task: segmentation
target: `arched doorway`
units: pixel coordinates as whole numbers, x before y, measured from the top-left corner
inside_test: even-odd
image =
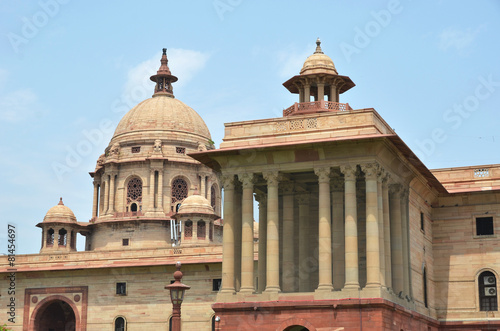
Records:
[[[283,330],[286,331],[309,331],[309,329],[303,326],[299,325],[292,325],[294,326],[290,326]]]
[[[56,299],[44,303],[36,313],[33,331],[76,331],[76,317],[73,308],[65,301]]]

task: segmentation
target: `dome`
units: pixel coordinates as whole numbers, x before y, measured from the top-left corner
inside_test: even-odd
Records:
[[[194,194],[188,197],[184,200],[179,208],[178,214],[209,214],[213,215],[214,211],[212,207],[207,199],[199,195]]]
[[[58,205],[55,206],[49,209],[44,218],[43,222],[57,222],[72,223],[76,223],[77,221],[75,216],[71,209],[63,204],[62,199],[61,197]]]
[[[120,121],[116,129],[110,144],[123,141],[130,139],[147,139],[153,136],[160,138],[166,133],[170,133],[165,139],[171,138],[171,133],[186,133],[194,136],[195,141],[200,139],[207,140],[211,139],[210,133],[207,126],[199,114],[191,108],[182,102],[170,96],[159,94],[140,103],[128,112]]]
[[[300,72],[301,75],[306,74],[326,73],[338,75],[338,73],[336,69],[332,59],[328,56],[323,53],[320,46],[321,42],[320,43],[319,37],[316,43],[317,45],[316,51],[310,56],[306,60]]]

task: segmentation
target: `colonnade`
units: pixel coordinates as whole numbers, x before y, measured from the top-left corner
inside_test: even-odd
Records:
[[[363,164],[313,168],[317,184],[305,191],[303,185],[294,183],[293,175],[272,171],[257,173],[226,174],[221,177],[224,190],[224,229],[223,236],[222,293],[247,292],[298,292],[325,291],[388,287],[396,293],[411,295],[410,288],[408,242],[408,191],[405,186],[390,179],[390,175],[375,162]],[[254,191],[259,205],[259,237],[257,270],[254,270],[253,199]]]

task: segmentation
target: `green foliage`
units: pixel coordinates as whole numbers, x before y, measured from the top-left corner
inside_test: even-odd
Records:
[[[2,324],[4,325],[0,325],[0,331],[11,331],[11,329],[9,328],[7,328],[6,324]]]

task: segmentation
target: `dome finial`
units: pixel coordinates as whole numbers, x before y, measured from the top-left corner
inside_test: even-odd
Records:
[[[62,202],[62,197],[60,197],[60,201],[59,201],[58,205],[64,205],[63,200]]]
[[[315,51],[314,54],[323,54],[323,52],[320,45],[321,45],[321,41],[319,37],[318,36],[316,43],[317,46]]]
[[[168,59],[166,54],[167,48],[163,48],[161,60],[161,65],[159,69],[156,74],[149,78],[156,83],[155,91],[153,96],[162,95],[173,97],[173,91],[171,83],[178,81],[177,77],[172,75],[168,66]]]

